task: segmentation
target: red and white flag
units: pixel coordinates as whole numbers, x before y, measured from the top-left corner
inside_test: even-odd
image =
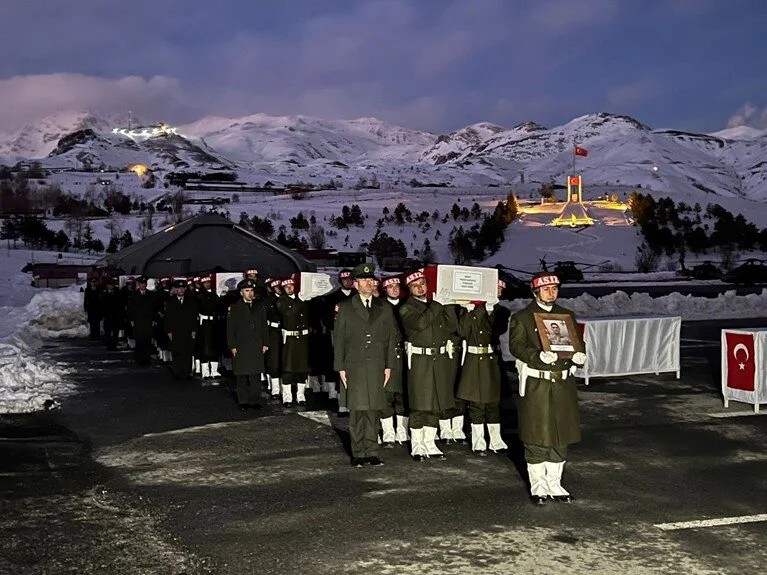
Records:
[[[727,366],[726,383],[728,388],[752,392],[755,391],[756,365],[754,347],[754,334],[725,333],[727,360]]]
[[[578,156],[582,156],[584,157],[588,156],[588,150],[585,149],[576,145],[574,149],[574,154]]]

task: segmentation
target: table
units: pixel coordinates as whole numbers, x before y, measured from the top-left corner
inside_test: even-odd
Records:
[[[584,378],[587,386],[591,377],[606,377],[632,375],[649,373],[676,372],[677,380],[680,376],[680,346],[681,316],[634,316],[632,317],[580,318],[576,321],[582,329],[586,350],[587,360],[585,367],[576,371],[575,375]]]
[[[767,403],[767,388],[765,384],[765,378],[767,371],[765,364],[765,356],[767,356],[767,328],[747,328],[743,329],[723,329],[721,336],[722,392],[724,400],[724,408],[728,407],[730,399],[746,403],[753,404],[755,413],[759,413],[759,403]]]

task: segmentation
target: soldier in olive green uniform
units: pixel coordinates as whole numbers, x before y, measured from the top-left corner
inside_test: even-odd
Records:
[[[396,351],[396,360],[391,367],[391,376],[386,388],[386,405],[381,415],[382,441],[384,447],[393,447],[394,443],[404,444],[409,442],[407,408],[406,404],[405,365],[404,348],[401,336],[403,332],[399,311],[401,290],[399,277],[390,277],[382,281],[386,301],[391,307],[398,325],[400,336],[397,342]]]
[[[537,329],[534,314],[567,314],[575,318],[572,312],[555,304],[558,294],[559,278],[547,271],[534,275],[531,283],[535,299],[530,305],[514,314],[510,321],[509,343],[510,351],[516,359],[520,382],[519,415],[519,436],[524,445],[533,503],[542,504],[550,497],[555,500],[570,502],[573,497],[560,485],[569,445],[580,441],[581,435],[576,384],[570,373],[575,363],[582,366],[586,358],[582,352],[574,353],[572,360],[561,358],[554,351],[544,351]]]
[[[406,282],[412,296],[401,306],[400,315],[407,340],[405,345],[408,364],[408,401],[410,409],[411,456],[418,461],[432,456],[442,458],[443,454],[436,446],[435,441],[439,416],[455,406],[454,388],[455,358],[452,340],[457,328],[457,317],[452,310],[448,311],[439,302],[427,300],[427,279],[421,271],[407,275]]]
[[[297,297],[296,275],[281,282],[284,295],[278,299],[277,304],[281,320],[282,348],[281,360],[282,380],[281,388],[283,405],[288,408],[293,404],[293,387],[296,386],[296,403],[300,406],[305,405],[305,393],[309,371],[309,312],[308,303]]]
[[[353,269],[354,284],[359,294],[339,302],[334,329],[334,366],[347,392],[347,405],[350,411],[349,425],[352,451],[352,465],[359,468],[365,463],[378,466],[383,463],[378,456],[378,436],[380,415],[386,404],[385,388],[390,379],[392,365],[396,360],[396,346],[399,339],[399,333],[391,306],[372,296],[375,286],[374,265],[362,264]]]
[[[241,410],[251,407],[257,407],[260,396],[259,375],[265,371],[264,354],[268,348],[266,316],[262,302],[254,297],[256,285],[253,280],[246,279],[239,282],[238,287],[241,298],[229,307],[227,319],[227,344],[233,359],[233,370],[236,380],[237,400]]]
[[[500,421],[501,375],[498,356],[493,346],[493,317],[495,310],[488,311],[485,302],[477,302],[472,304],[466,304],[467,311],[460,316],[458,331],[463,340],[462,351],[463,362],[458,386],[457,397],[469,402],[469,414],[471,425],[471,441],[472,451],[480,455],[486,455],[485,425],[490,438],[489,449],[495,453],[503,453],[509,448],[501,438]]]
[[[280,313],[277,305],[281,292],[281,280],[277,279],[272,279],[267,284],[267,293],[264,299],[264,303],[267,315],[268,333],[268,350],[265,357],[266,367],[266,372],[269,376],[270,388],[270,394],[273,399],[278,399],[281,394],[280,380],[281,370],[281,352],[282,342]]]

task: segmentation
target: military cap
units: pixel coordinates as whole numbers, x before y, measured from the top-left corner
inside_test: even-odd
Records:
[[[347,278],[352,277],[352,270],[346,269],[342,269],[339,273],[339,279],[343,279]]]
[[[270,286],[272,287],[276,287],[282,285],[282,280],[278,279],[273,279],[272,281],[271,279]]]
[[[176,279],[175,281],[174,279],[172,286],[177,288],[180,287],[187,287],[187,281],[184,279]]]
[[[209,275],[205,276],[200,277],[200,281],[201,283],[210,282],[212,281],[212,277]]]
[[[375,266],[370,263],[365,263],[356,266],[352,271],[352,276],[354,280],[363,279],[375,279]]]
[[[245,276],[252,275],[258,275],[258,270],[254,268],[249,268],[251,269],[247,269],[244,273]]]
[[[291,285],[295,285],[295,281],[294,281],[293,277],[289,277],[289,278],[282,280],[281,283],[282,286]]]
[[[400,285],[401,282],[399,277],[393,276],[395,277],[390,277],[383,280],[382,285],[384,288],[395,285]]]
[[[560,280],[556,274],[549,272],[539,272],[532,276],[531,283],[531,288],[535,290],[547,285],[560,285]]]
[[[253,289],[257,286],[256,285],[254,281],[250,279],[242,279],[237,285],[237,289],[241,290],[244,289]]]
[[[419,270],[414,272],[410,274],[406,277],[405,282],[408,285],[418,280],[423,279],[426,277],[423,272]]]
[[[147,278],[143,276],[138,276],[135,281],[138,283],[142,283],[146,284],[148,282]]]

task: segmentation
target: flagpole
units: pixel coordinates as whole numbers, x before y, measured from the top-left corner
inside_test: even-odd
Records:
[[[575,176],[575,167],[576,153],[577,145],[574,141],[573,147],[572,164],[572,169],[571,176]]]

